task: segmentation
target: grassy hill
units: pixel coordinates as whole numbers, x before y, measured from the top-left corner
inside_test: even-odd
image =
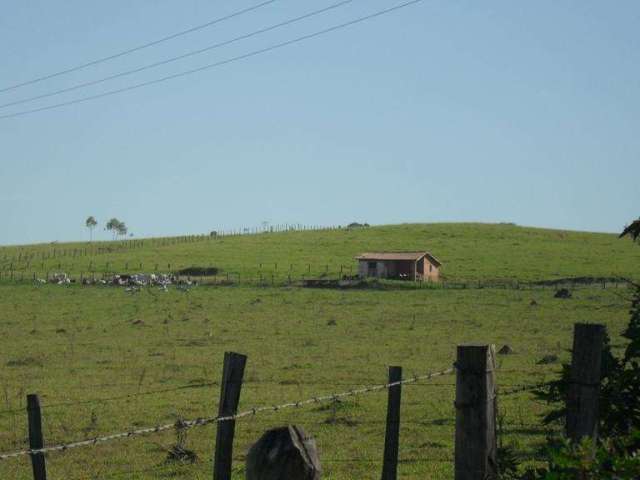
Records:
[[[316,290],[293,287],[201,286],[189,290],[146,288],[134,293],[120,288],[45,285],[0,281],[0,453],[23,449],[27,436],[25,395],[37,391],[42,401],[45,443],[54,444],[216,414],[223,354],[231,350],[249,355],[240,409],[268,406],[385,382],[388,365],[402,365],[407,376],[450,367],[457,343],[476,342],[511,345],[514,354],[499,357],[498,384],[503,392],[556,377],[568,354],[574,322],[597,322],[606,324],[616,351],[625,345],[619,334],[627,324],[628,290],[587,287],[574,290],[572,299],[555,299],[553,290],[465,289]],[[310,262],[317,273],[328,263],[334,273],[340,264],[353,265],[353,255],[365,250],[428,249],[445,263],[445,274],[451,279],[546,279],[581,276],[632,276],[640,265],[640,247],[611,235],[524,228],[511,225],[437,224],[385,226],[354,230],[274,233],[178,243],[175,239],[144,240],[142,247],[121,243],[46,245],[0,249],[0,259],[25,268],[24,253],[50,254],[55,247],[57,258],[31,259],[54,271],[59,261],[67,272],[85,270],[87,262],[111,262],[145,271],[153,264],[218,266],[224,270],[254,274],[260,261],[265,271],[291,266],[301,273]],[[244,479],[243,464],[247,448],[269,427],[296,422],[317,438],[326,480],[379,478],[387,394],[380,392],[335,404],[267,413],[237,422],[233,480]],[[162,478],[211,479],[211,459],[216,429],[209,425],[188,431],[187,446],[200,457],[196,464],[167,463],[167,450],[177,440],[171,431],[47,455],[49,477],[72,480],[121,478],[147,480]],[[403,389],[399,476],[406,480],[452,478],[455,378],[449,376]],[[540,416],[548,409],[525,391],[499,398],[504,444],[513,446],[525,465],[532,465],[549,429],[540,426]],[[0,461],[0,478],[32,479],[28,457]],[[59,255],[74,249],[112,248],[112,252],[86,256]],[[540,364],[544,356],[556,356],[558,360]]]
[[[94,269],[99,272],[106,269],[118,272],[152,271],[157,267],[159,271],[174,270],[189,266],[216,266],[224,273],[229,272],[249,276],[274,273],[283,276],[290,272],[296,275],[328,272],[335,273],[355,268],[354,256],[364,251],[387,250],[428,250],[443,261],[443,277],[453,280],[501,279],[538,280],[580,276],[634,276],[640,259],[640,250],[627,240],[621,240],[612,234],[578,232],[522,227],[509,224],[408,224],[355,229],[269,233],[218,238],[196,237],[192,241],[180,243],[175,239],[147,239],[136,242],[102,242],[91,244],[62,244],[25,247],[5,247],[0,250],[0,260],[6,272],[11,264],[16,271],[35,272],[41,275],[48,271],[63,271],[76,274]],[[28,262],[23,259],[26,253],[35,255]],[[80,257],[86,250],[90,255]]]

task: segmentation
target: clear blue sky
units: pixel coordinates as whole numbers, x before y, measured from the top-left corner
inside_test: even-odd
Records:
[[[480,221],[616,232],[640,213],[640,1],[515,1],[427,0],[405,9],[344,30],[201,73],[106,98],[31,115],[0,120],[0,244],[88,238],[83,221],[92,214],[103,224],[112,215],[124,220],[136,236],[202,233],[215,229],[258,225],[261,221],[317,224]],[[35,0],[27,2],[5,2],[0,17],[0,88],[120,51],[255,4],[260,0],[151,0],[96,2]],[[279,0],[273,4],[201,31],[87,69],[0,94],[1,104],[94,79],[231,38],[332,3],[338,0]],[[401,0],[354,0],[350,5],[282,29],[156,69],[32,103],[1,109],[4,114],[90,95],[204,65],[330,26],[395,4]]]

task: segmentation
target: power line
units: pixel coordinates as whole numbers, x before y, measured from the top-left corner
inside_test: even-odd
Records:
[[[200,67],[122,88],[105,92],[100,94],[84,97],[78,99],[29,110],[21,111],[14,113],[0,116],[0,119],[6,119],[58,108],[89,101],[133,90],[144,87],[218,67],[252,57],[320,36],[396,11],[423,1],[424,0],[412,0],[347,22],[286,41],[274,44],[264,48],[253,51]]]
[[[326,12],[340,7],[352,2],[355,0],[343,0],[329,6],[261,29],[221,42],[196,50],[190,51],[186,53],[140,67],[91,81],[80,83],[73,86],[47,93],[14,101],[0,105],[0,109],[37,100],[76,90],[82,88],[98,84],[121,77],[133,74],[180,60],[186,58],[200,54],[243,40],[277,29]]]
[[[36,83],[69,73],[73,72],[135,52],[197,31],[214,25],[271,4],[278,0],[269,0],[263,2],[227,15],[193,27],[161,38],[132,48],[73,67],[10,86],[0,89],[0,93],[16,89],[28,85]]]

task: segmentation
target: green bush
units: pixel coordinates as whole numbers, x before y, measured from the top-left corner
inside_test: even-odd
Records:
[[[599,409],[599,435],[605,438],[620,435],[628,435],[633,429],[640,430],[640,287],[636,286],[631,304],[629,325],[621,335],[629,341],[621,358],[616,358],[612,352],[608,336],[606,337],[602,355],[600,400]],[[551,404],[563,403],[566,398],[569,383],[570,365],[564,364],[560,379],[549,383],[543,388],[536,392],[539,398]],[[564,407],[558,407],[545,416],[543,420],[545,424],[564,419],[566,412]]]
[[[640,453],[636,446],[640,440],[640,430],[633,429],[628,435],[611,439],[605,439],[599,443],[595,451],[592,443],[587,437],[580,443],[574,444],[566,439],[555,439],[546,447],[547,467],[529,470],[522,476],[522,480],[637,480],[640,476]]]
[[[635,286],[630,312],[630,321],[622,336],[629,341],[622,356],[618,359],[613,353],[607,336],[603,350],[599,412],[599,439],[594,451],[593,442],[586,438],[581,443],[575,444],[564,438],[550,438],[545,449],[544,459],[547,466],[539,469],[529,469],[521,478],[525,480],[565,480],[574,479],[589,480],[594,479],[613,480],[640,479],[640,286]],[[564,364],[560,379],[549,383],[536,393],[538,397],[554,405],[564,401],[567,394],[570,365]],[[559,406],[544,417],[544,424],[559,421],[565,418],[566,410]]]

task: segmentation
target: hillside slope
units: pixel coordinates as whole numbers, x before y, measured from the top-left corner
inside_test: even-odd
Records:
[[[121,272],[150,271],[167,271],[189,266],[217,266],[223,274],[228,272],[249,276],[292,273],[315,275],[327,270],[331,273],[355,271],[354,256],[363,251],[388,250],[428,250],[443,261],[443,277],[452,280],[502,279],[536,280],[583,276],[635,276],[640,262],[640,248],[627,240],[621,240],[612,234],[578,232],[522,227],[509,224],[442,223],[438,224],[408,224],[320,231],[296,231],[216,238],[198,237],[189,242],[178,243],[170,239],[145,239],[142,246],[126,248],[132,242],[94,242],[92,249],[100,248],[101,252],[94,255],[72,256],[73,249],[84,252],[88,243],[8,247],[0,248],[0,259],[6,272],[12,262],[14,270],[40,273],[59,270],[76,274],[94,269],[99,272],[105,269]],[[19,260],[26,251],[37,254],[29,262]],[[66,250],[66,256],[59,255]]]
[[[45,439],[51,445],[215,415],[224,352],[240,352],[249,356],[239,411],[291,402],[386,382],[389,365],[401,365],[408,376],[449,368],[456,357],[456,346],[465,343],[509,345],[512,353],[498,357],[499,407],[504,445],[513,446],[524,466],[540,466],[539,446],[550,432],[539,421],[549,409],[530,392],[535,385],[557,377],[563,361],[568,361],[574,322],[606,324],[615,353],[627,345],[620,333],[627,327],[630,290],[589,286],[572,290],[570,299],[556,298],[553,289],[451,288],[315,289],[257,286],[250,281],[232,286],[130,289],[30,284],[29,270],[24,271],[25,282],[0,281],[0,364],[2,395],[0,410],[0,453],[27,449],[28,429],[24,395],[37,391],[42,404]],[[275,233],[225,238],[147,239],[133,242],[31,246],[0,250],[0,259],[25,267],[31,254],[31,266],[73,272],[110,262],[113,270],[145,271],[190,265],[216,265],[224,270],[256,275],[260,261],[264,272],[286,273],[291,263],[299,274],[312,264],[312,274],[355,264],[352,256],[369,249],[428,249],[442,259],[449,279],[547,279],[560,277],[631,275],[640,263],[640,246],[609,235],[480,224],[423,224],[373,227],[368,229]],[[325,478],[334,480],[378,478],[383,449],[387,395],[383,390],[328,405],[315,405],[246,417],[238,421],[235,440],[233,480],[244,479],[245,452],[266,429],[296,423],[314,435],[321,450]],[[47,454],[47,469],[52,479],[121,478],[140,480],[167,478],[211,479],[211,455],[216,427],[209,425],[189,430],[186,446],[201,458],[195,464],[167,461],[167,449],[177,441],[173,430]],[[445,376],[403,387],[399,477],[408,480],[453,478],[456,378]],[[27,480],[33,477],[28,456],[0,461],[0,478]]]

